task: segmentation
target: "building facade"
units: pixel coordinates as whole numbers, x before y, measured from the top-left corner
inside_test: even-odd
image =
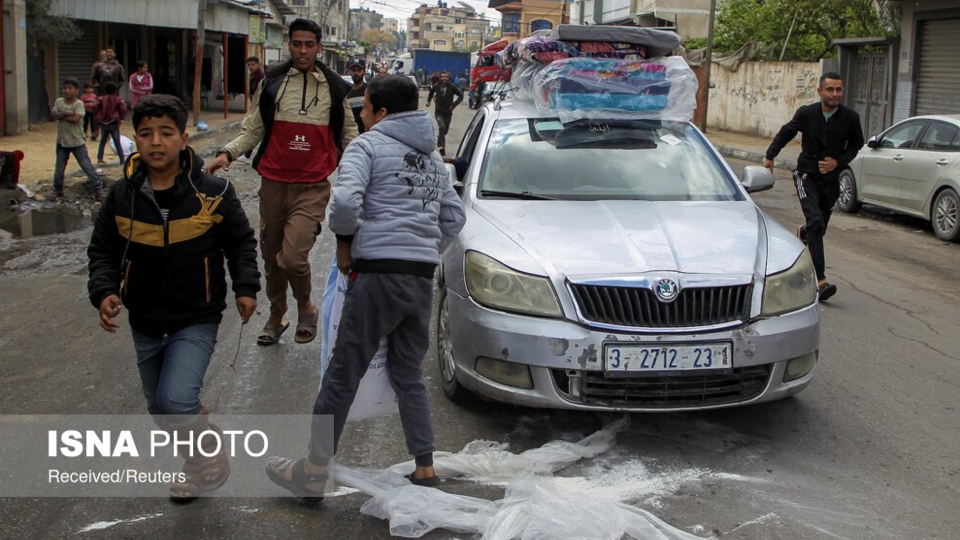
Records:
[[[502,14],[501,30],[503,38],[511,40],[523,38],[538,30],[548,30],[560,24],[569,22],[570,2],[554,0],[491,0],[489,6],[494,8]]]
[[[420,48],[447,51],[472,51],[479,50],[489,41],[490,21],[477,13],[475,9],[466,4],[450,8],[446,2],[440,1],[435,6],[421,5],[407,21],[407,47],[411,49]]]
[[[365,8],[354,8],[350,10],[350,16],[348,38],[354,41],[359,41],[363,39],[363,34],[369,30],[379,31],[384,30],[384,20],[383,15],[375,11]]]
[[[578,24],[628,25],[646,27],[656,27],[676,31],[685,39],[706,37],[708,32],[710,7],[711,0],[577,0],[571,4],[571,22]]]

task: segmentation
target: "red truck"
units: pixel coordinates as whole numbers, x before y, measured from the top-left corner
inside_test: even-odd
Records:
[[[496,61],[496,54],[506,48],[509,43],[505,38],[492,43],[479,50],[476,64],[472,67],[470,81],[470,89],[476,92],[476,84],[480,81],[488,82],[505,81],[509,81],[511,76],[511,70],[498,65]]]

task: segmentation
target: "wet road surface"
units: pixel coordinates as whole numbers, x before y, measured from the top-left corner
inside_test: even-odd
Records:
[[[937,240],[924,222],[867,210],[860,216],[834,214],[827,237],[828,275],[841,289],[822,313],[821,357],[813,384],[795,398],[764,405],[702,413],[630,415],[631,424],[611,451],[562,471],[559,476],[581,476],[609,485],[630,503],[648,510],[678,528],[705,538],[780,539],[950,539],[960,530],[960,469],[956,390],[960,385],[960,337],[956,334],[960,285],[956,279],[960,247]],[[22,239],[0,238],[0,294],[6,306],[0,317],[0,414],[140,414],[144,411],[127,324],[115,336],[102,332],[86,296],[85,250],[90,231],[86,228],[63,234]],[[367,496],[352,494],[327,499],[319,510],[300,506],[287,499],[205,499],[181,508],[163,499],[5,499],[0,507],[0,538],[286,538],[361,539],[390,537],[387,523],[358,513]],[[214,413],[303,414],[311,409],[319,378],[319,342],[297,346],[288,332],[278,346],[259,349],[253,341],[267,314],[262,293],[260,313],[241,336],[233,307],[227,310],[202,397]],[[477,438],[508,443],[514,453],[559,439],[576,441],[619,415],[534,410],[480,402],[462,407],[446,400],[439,387],[434,350],[425,359],[439,449],[456,451]],[[340,452],[344,463],[380,469],[408,459],[395,416],[348,425]],[[755,195],[759,205],[792,230],[801,218],[787,173],[778,170],[776,189]],[[252,222],[256,223],[256,178],[246,166],[235,165],[228,175],[236,184]],[[334,238],[325,230],[312,254],[317,301],[329,268]],[[504,487],[454,480],[443,483],[443,490],[490,499],[502,498]],[[458,141],[473,112],[459,108],[449,137]],[[464,538],[469,536],[437,530],[426,538]],[[202,146],[208,152],[223,143],[213,139]],[[240,344],[236,372],[228,368]],[[729,160],[737,173],[747,163]]]

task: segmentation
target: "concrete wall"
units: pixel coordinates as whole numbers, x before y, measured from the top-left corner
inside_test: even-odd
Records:
[[[897,122],[912,116],[914,112],[914,91],[916,76],[918,46],[917,42],[918,17],[933,15],[939,16],[954,17],[960,16],[960,0],[925,0],[921,2],[902,2],[903,15],[901,25],[901,38],[893,117],[893,121]]]
[[[24,133],[29,129],[29,118],[27,80],[27,64],[26,13],[24,0],[2,0],[3,11],[0,20],[2,25],[4,72],[0,76],[4,77],[4,103],[0,104],[5,108],[5,119],[4,134],[9,135]]]
[[[819,62],[745,62],[735,71],[729,71],[715,63],[712,68],[710,98],[708,110],[708,128],[750,133],[772,138],[784,123],[788,121],[799,106],[814,102],[818,99],[816,93],[821,67]]]

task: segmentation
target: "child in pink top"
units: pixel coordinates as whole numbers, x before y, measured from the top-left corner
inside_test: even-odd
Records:
[[[153,85],[152,75],[148,71],[148,64],[142,60],[137,62],[137,71],[130,76],[129,81],[129,87],[131,94],[131,102],[130,107],[133,108],[142,97],[152,93]]]

